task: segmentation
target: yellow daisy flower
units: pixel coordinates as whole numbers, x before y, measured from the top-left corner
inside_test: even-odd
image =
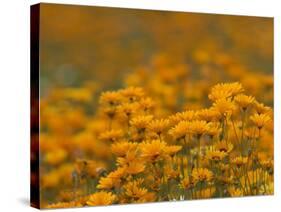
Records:
[[[238,157],[231,159],[231,163],[233,164],[238,168],[239,168],[245,165],[246,163],[247,165],[248,159],[247,157],[238,156]]]
[[[219,99],[217,100],[213,103],[213,104],[212,108],[216,111],[223,117],[227,116],[225,115],[230,115],[234,112],[236,108],[234,103],[229,99]]]
[[[205,121],[199,120],[195,120],[190,122],[190,131],[192,134],[197,136],[198,137],[202,136],[204,134],[208,131],[209,127],[208,123]]]
[[[257,114],[261,115],[259,114],[264,114],[270,112],[271,110],[271,108],[267,106],[266,106],[262,103],[260,103],[256,101],[254,103],[254,107],[257,113]]]
[[[207,158],[211,161],[215,162],[219,162],[223,160],[226,156],[227,154],[225,152],[217,150],[213,150],[215,151],[208,151],[206,154],[206,158]]]
[[[208,135],[212,138],[219,135],[221,133],[222,129],[219,122],[209,122],[208,124],[208,128],[206,132],[206,135]]]
[[[101,192],[97,192],[89,196],[89,198],[87,202],[86,203],[87,205],[92,206],[106,205],[110,205],[114,203],[114,202],[117,198],[116,195],[115,195],[111,192],[99,191]]]
[[[136,149],[137,147],[137,143],[134,143],[126,141],[121,141],[119,142],[118,142],[111,144],[111,152],[118,157],[122,157],[126,156],[126,155],[128,151],[132,151]]]
[[[180,121],[176,126],[169,130],[169,133],[175,140],[185,138],[186,135],[191,133],[191,131],[190,122],[186,121]]]
[[[269,115],[265,114],[255,114],[251,116],[250,119],[259,129],[263,128],[267,123],[271,121],[271,117]]]
[[[165,131],[166,131],[170,124],[168,119],[161,119],[157,120],[154,120],[149,123],[148,128],[150,131],[159,135]]]
[[[134,102],[139,100],[144,96],[144,92],[142,88],[138,87],[129,87],[120,91],[121,95],[126,98],[129,102]]]
[[[161,160],[166,156],[166,152],[165,152],[167,145],[166,143],[157,139],[158,140],[147,141],[141,144],[140,145],[141,153],[141,157],[148,161],[155,162]]]
[[[229,186],[231,187],[227,187],[229,188],[227,189],[231,197],[239,197],[243,196],[243,193],[241,189],[237,188],[233,187],[235,186]]]
[[[236,82],[232,83],[221,83],[216,85],[212,87],[211,92],[208,97],[213,101],[216,101],[220,99],[226,99],[229,97],[234,96],[243,92],[244,92],[244,89],[240,83]]]
[[[148,190],[146,188],[142,188],[140,187],[143,182],[143,179],[139,179],[128,183],[125,185],[124,184],[125,193],[126,195],[134,200],[137,200],[141,198],[145,195],[147,194]]]
[[[176,145],[169,145],[171,146],[166,146],[164,151],[168,154],[168,155],[173,156],[182,149],[182,146]]]
[[[197,115],[195,111],[191,110],[187,110],[189,111],[185,111],[180,113],[179,112],[174,115],[170,116],[169,119],[171,123],[171,124],[175,125],[182,121],[190,121],[196,119]]]
[[[208,122],[217,121],[219,121],[220,117],[220,113],[212,108],[207,108],[209,109],[202,109],[198,111],[197,116],[202,120],[204,120]]]
[[[145,116],[138,116],[134,118],[133,117],[131,121],[130,122],[131,126],[135,127],[138,131],[138,132],[142,132],[146,129],[153,118],[153,116],[151,115],[147,115]]]
[[[123,134],[122,130],[117,130],[111,129],[113,130],[109,130],[104,132],[100,134],[99,139],[103,141],[107,141],[114,142],[119,140],[123,137],[124,133]]]
[[[233,145],[229,140],[228,142],[224,140],[220,140],[222,141],[219,141],[214,144],[214,148],[219,151],[221,152],[230,153],[233,149]]]
[[[180,187],[184,189],[189,189],[194,187],[194,184],[192,180],[190,179],[192,178],[186,177],[182,179],[181,179],[180,183]]]
[[[127,174],[129,174],[133,175],[138,174],[144,171],[145,169],[145,165],[144,161],[140,160],[136,160],[134,161],[133,161],[129,163],[124,167]]]
[[[246,94],[240,94],[236,96],[235,95],[234,100],[239,107],[244,111],[251,105],[254,103],[255,99],[254,97],[245,95]]]
[[[118,116],[122,121],[122,119],[127,121],[129,119],[135,114],[136,114],[137,111],[139,107],[139,104],[137,103],[123,103],[123,104],[118,106],[117,109]]]
[[[213,173],[209,170],[206,168],[195,168],[192,170],[192,174],[191,174],[195,183],[199,183],[210,182],[213,178]]]
[[[125,169],[121,167],[120,167],[110,173],[105,177],[101,177],[97,186],[98,189],[109,189],[109,190],[116,187],[119,187],[121,182],[121,178],[124,177],[125,173]]]
[[[106,106],[115,106],[119,105],[122,101],[122,94],[121,96],[120,92],[116,91],[106,91],[108,92],[103,92],[100,97],[99,102],[101,105]]]
[[[145,112],[147,112],[151,110],[155,107],[155,103],[151,98],[147,97],[145,98],[140,99],[139,103],[138,101],[139,105],[140,109],[141,109]]]

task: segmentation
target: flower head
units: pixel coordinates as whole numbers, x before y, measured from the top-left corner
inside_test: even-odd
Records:
[[[174,168],[171,166],[173,164],[168,164],[164,166],[164,176],[168,179],[175,179],[179,177],[180,176],[180,172],[179,170]]]
[[[101,177],[97,186],[98,189],[111,189],[117,187],[119,187],[121,182],[121,178],[124,177],[125,173],[125,169],[123,167],[119,167],[114,171],[110,172],[106,177]]]
[[[233,148],[233,144],[229,141],[228,142],[224,140],[221,140],[214,144],[214,148],[219,151],[222,152],[226,153],[230,153],[231,152]]]
[[[216,101],[220,99],[226,99],[232,96],[234,96],[243,92],[244,92],[244,89],[240,83],[236,82],[232,83],[221,83],[216,85],[212,87],[211,92],[208,97],[213,101]]]
[[[228,99],[226,98],[231,97],[231,95],[230,91],[226,90],[222,90],[216,89],[217,90],[212,90],[211,94],[208,95],[209,99],[212,99],[210,100],[215,101],[221,99]]]
[[[192,176],[195,183],[200,183],[207,182],[211,181],[213,177],[213,173],[209,170],[205,168],[194,168],[192,171]]]
[[[212,108],[207,108],[209,109],[203,109],[198,112],[197,115],[201,120],[204,120],[208,122],[217,121],[220,119],[220,113]]]
[[[165,151],[168,155],[173,156],[182,149],[182,146],[176,145],[169,145],[171,146],[166,146]]]
[[[192,134],[197,136],[199,137],[206,133],[208,131],[209,127],[208,123],[205,121],[199,120],[195,120],[190,122],[190,130]]]
[[[140,101],[138,102],[141,109],[145,112],[146,112],[154,108],[155,107],[155,103],[151,98],[147,97],[145,98],[140,99]]]
[[[189,111],[185,111],[180,113],[179,112],[174,115],[170,116],[169,119],[171,123],[175,125],[182,121],[190,121],[196,119],[197,116],[195,111],[191,110],[187,110]]]
[[[229,99],[219,99],[215,101],[212,108],[216,111],[223,117],[225,117],[227,115],[231,115],[234,111],[236,108],[235,109],[235,104]]]
[[[256,112],[260,115],[261,114],[265,114],[271,111],[271,108],[267,106],[266,106],[262,103],[260,103],[256,101],[254,101],[254,105],[253,103]]]
[[[271,121],[271,117],[269,115],[265,114],[255,114],[251,116],[250,119],[259,129],[263,128],[267,123]]]
[[[99,102],[101,105],[108,106],[115,106],[119,105],[122,101],[122,94],[121,96],[120,92],[116,91],[106,91],[108,92],[103,92],[100,97]]]
[[[212,138],[215,136],[219,135],[222,130],[221,125],[220,127],[220,123],[216,122],[209,122],[208,124],[208,128],[206,134],[207,135],[208,135]]]
[[[110,192],[100,191],[101,192],[97,192],[89,196],[89,198],[87,202],[86,201],[87,205],[91,206],[108,205],[113,204],[116,199],[117,199],[116,195],[115,195]]]
[[[118,165],[123,167],[124,166],[125,166],[134,161],[138,160],[139,156],[139,152],[137,147],[136,149],[132,149],[129,151],[127,151],[126,155],[122,157],[118,157],[117,159],[117,163]]]
[[[125,166],[125,170],[127,174],[133,175],[138,174],[144,171],[145,169],[145,165],[144,161],[143,161],[140,159],[136,160],[135,160],[129,163]]]
[[[143,183],[143,179],[137,179],[139,180],[132,181],[128,183],[125,186],[124,184],[125,193],[128,197],[133,198],[135,200],[137,200],[141,198],[147,194],[148,190],[146,188],[142,188],[141,185]]]
[[[140,132],[144,131],[146,129],[153,118],[153,116],[151,115],[147,115],[145,116],[138,116],[134,118],[133,117],[131,121],[130,122],[131,126],[133,126]]]
[[[233,164],[238,168],[239,168],[244,165],[248,162],[248,158],[246,157],[239,156],[231,160],[232,165]]]
[[[191,133],[190,126],[190,122],[186,121],[180,121],[177,125],[169,130],[169,134],[175,139],[179,139],[184,138],[187,134]]]
[[[76,169],[75,169],[78,173],[79,175],[84,177],[85,176],[96,177],[105,170],[105,168],[104,164],[93,160],[77,160],[75,166],[76,164]]]
[[[237,188],[233,187],[235,186],[230,186],[228,189],[228,191],[231,197],[239,197],[243,195],[243,193],[241,189]]]
[[[113,143],[111,146],[111,150],[113,154],[119,157],[123,157],[126,156],[127,152],[130,151],[135,150],[137,146],[137,143],[134,143],[126,141],[121,141],[119,142]]]
[[[110,130],[106,131],[100,134],[99,139],[103,141],[107,141],[114,142],[120,140],[123,136],[124,135],[122,131],[123,130]]]
[[[192,178],[187,177],[183,178],[180,182],[180,187],[184,189],[189,189],[194,187],[194,184],[192,180],[190,179]]]
[[[139,100],[144,96],[144,92],[142,88],[138,87],[129,87],[120,91],[121,95],[126,98],[129,102],[134,102]]]
[[[164,142],[157,139],[158,140],[154,140],[142,143],[141,145],[140,143],[141,153],[142,158],[143,158],[149,161],[153,162],[161,160],[166,156],[166,151],[167,144]]]
[[[123,104],[118,106],[117,111],[120,118],[123,119],[127,120],[133,116],[131,115],[134,115],[137,111],[139,107],[139,104],[135,102],[133,103],[123,103]]]
[[[123,157],[121,157],[117,158],[117,165],[123,167],[126,174],[132,174],[132,175],[140,173],[144,171],[145,169],[145,161],[142,160],[139,156],[140,156],[138,150],[139,149],[133,149],[129,151],[128,151],[126,155]]]
[[[255,99],[254,97],[245,95],[246,94],[240,94],[236,96],[235,96],[234,100],[239,107],[243,110],[245,111],[248,107],[254,103]]]
[[[165,131],[169,127],[169,123],[170,124],[168,119],[161,119],[157,120],[154,120],[149,123],[148,128],[150,131],[155,133],[159,135]]]
[[[207,158],[211,161],[217,162],[222,161],[227,154],[225,152],[217,150],[213,150],[215,151],[208,151],[206,155]]]

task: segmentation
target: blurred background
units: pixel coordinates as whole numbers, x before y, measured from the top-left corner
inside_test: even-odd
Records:
[[[273,70],[273,19],[269,18],[188,13],[179,12],[157,11],[81,6],[43,4],[41,8],[40,42],[41,68],[41,95],[46,96],[54,87],[79,86],[89,80],[93,81],[103,89],[115,89],[121,87],[124,83],[124,77],[136,72],[136,70],[142,68],[145,74],[152,76],[156,70],[155,63],[169,63],[170,66],[179,64],[187,66],[192,77],[202,80],[208,79],[208,73],[217,74],[215,71],[226,72],[225,68],[213,66],[219,64],[231,64],[237,75],[242,69],[251,73],[271,75]],[[226,74],[220,73],[222,79],[227,80]],[[217,80],[212,80],[212,85],[220,80],[219,76]],[[239,76],[242,81],[247,76]]]

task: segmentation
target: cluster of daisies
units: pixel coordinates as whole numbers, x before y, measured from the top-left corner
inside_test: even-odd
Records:
[[[258,101],[252,96],[246,95],[244,89],[239,82],[232,83],[220,83],[211,88],[208,96],[210,103],[208,108],[180,112],[164,117],[157,117],[157,103],[147,96],[143,89],[139,87],[130,87],[116,91],[103,92],[99,98],[98,119],[103,121],[100,132],[97,137],[98,142],[106,145],[109,152],[106,156],[106,161],[100,162],[90,159],[92,157],[76,159],[75,166],[72,170],[72,176],[71,185],[68,191],[61,194],[62,201],[47,206],[51,208],[106,205],[115,204],[183,200],[223,197],[232,197],[269,194],[273,194],[273,153],[272,149],[273,121],[273,112],[271,108]],[[96,144],[94,151],[98,151],[100,146]],[[92,145],[89,140],[86,145]]]

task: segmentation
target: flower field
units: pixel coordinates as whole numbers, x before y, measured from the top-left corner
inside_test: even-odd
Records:
[[[109,61],[96,60],[93,65],[87,60],[76,60],[86,62],[88,67],[95,67],[89,71],[81,71],[77,82],[70,84],[63,84],[59,80],[51,86],[42,87],[42,94],[40,98],[40,198],[41,206],[45,208],[58,208],[169,201],[261,195],[272,195],[274,191],[273,93],[272,46],[264,43],[270,43],[272,33],[270,25],[266,20],[257,21],[253,17],[241,23],[248,29],[244,29],[257,35],[255,39],[239,30],[242,17],[232,17],[202,15],[180,14],[167,13],[167,22],[162,22],[163,17],[149,12],[147,17],[142,13],[133,23],[145,22],[153,27],[142,26],[142,32],[158,38],[156,46],[148,51],[142,43],[149,42],[141,37],[139,43],[131,43],[125,39],[123,47],[129,49],[133,46],[140,49],[125,54],[117,42],[110,52],[107,46],[99,45],[101,37],[97,35],[94,44]],[[121,28],[114,32],[108,32],[107,39],[118,41],[125,29]],[[102,17],[102,24],[121,26],[122,19],[113,20],[107,17]],[[43,69],[55,65],[55,59],[43,65]],[[43,53],[43,58],[52,57],[47,48]],[[192,30],[192,39],[183,39]],[[149,23],[149,17],[155,17],[154,21]],[[173,39],[182,39],[179,44]],[[86,23],[90,15],[83,18]],[[214,24],[212,29],[207,28],[210,24]],[[46,70],[41,79],[45,80]],[[126,62],[130,63],[128,70]]]

